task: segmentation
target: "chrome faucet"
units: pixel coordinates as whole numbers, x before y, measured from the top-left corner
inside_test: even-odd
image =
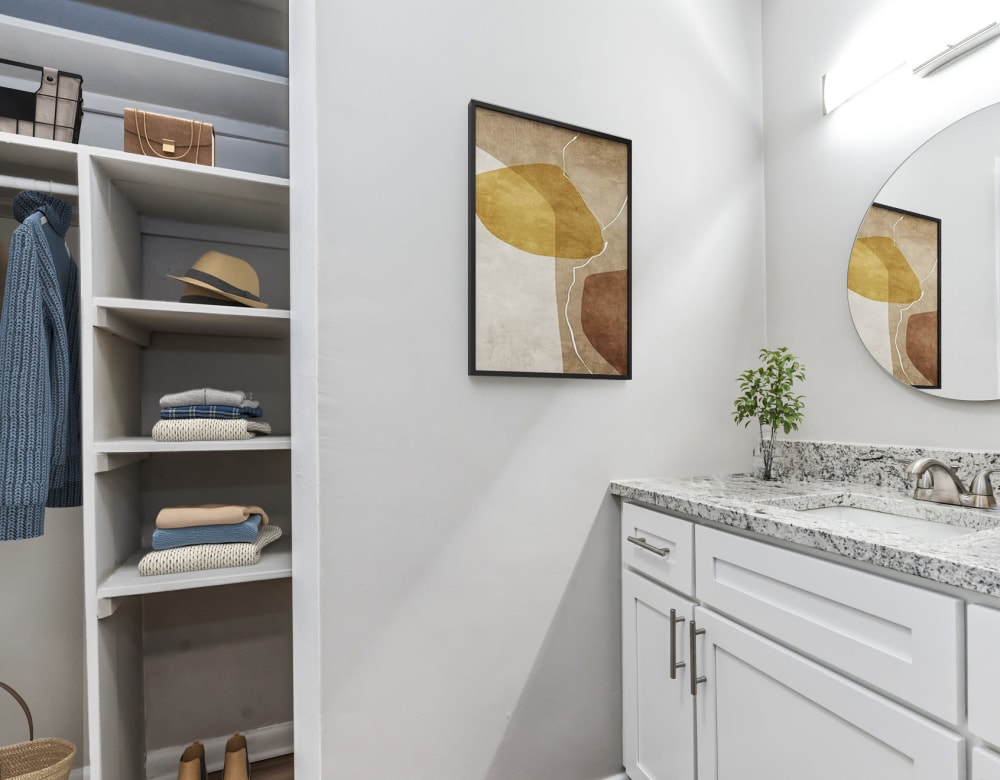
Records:
[[[914,499],[975,508],[993,508],[998,505],[988,476],[999,469],[987,469],[980,472],[973,480],[968,491],[954,469],[941,461],[933,458],[920,458],[910,463],[905,471],[918,477],[917,484],[914,491]],[[937,473],[946,475],[948,479],[940,482],[936,478]]]
[[[978,501],[972,505],[978,508],[995,508],[998,504],[993,491],[989,476],[992,473],[1000,471],[1000,469],[985,469],[978,474],[973,480],[970,486],[970,491],[975,499],[982,499],[982,503]]]

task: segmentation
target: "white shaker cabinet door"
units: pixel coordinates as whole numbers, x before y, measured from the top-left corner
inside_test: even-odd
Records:
[[[688,651],[686,628],[693,616],[693,603],[682,597],[626,569],[623,573],[623,755],[625,768],[631,780],[695,780],[694,700],[691,695],[687,661]],[[671,658],[679,665],[671,679]]]
[[[708,780],[965,780],[965,750],[963,738],[860,686],[700,606],[694,611],[697,628],[706,631],[697,637],[697,674],[707,679],[698,686],[697,705],[698,779]]]
[[[969,682],[968,701],[968,728],[972,733],[1000,748],[1000,665],[997,661],[1000,648],[1000,610],[981,605],[969,605],[967,609],[967,673]]]
[[[973,749],[972,754],[972,770],[970,774],[970,780],[1000,780],[1000,755],[983,747],[978,747]]]

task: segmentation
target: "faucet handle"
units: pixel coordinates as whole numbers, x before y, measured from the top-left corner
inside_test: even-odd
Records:
[[[920,500],[933,500],[934,490],[934,481],[932,473],[929,469],[918,474],[916,483],[913,493],[914,498]]]
[[[974,498],[973,506],[977,508],[993,508],[997,506],[997,502],[989,476],[992,473],[1000,472],[1000,468],[993,469],[985,469],[978,473],[973,480],[970,489],[970,493]]]

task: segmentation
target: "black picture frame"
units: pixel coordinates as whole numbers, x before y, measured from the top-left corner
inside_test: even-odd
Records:
[[[469,121],[469,316],[468,375],[605,379],[632,379],[631,140],[476,100],[469,101]]]
[[[919,291],[919,297],[905,305],[876,297],[876,301],[885,303],[888,316],[884,325],[867,317],[859,319],[854,310],[856,304],[850,299],[852,317],[858,335],[868,351],[890,375],[899,381],[916,389],[939,390],[942,386],[942,254],[941,249],[942,219],[882,203],[874,202],[867,211],[855,239],[848,271],[848,289],[859,296],[856,300],[860,301],[872,295],[864,286],[865,258],[878,255],[878,245],[869,246],[864,242],[881,242],[906,270]],[[882,359],[874,346],[881,340],[874,335],[880,329],[891,345],[889,363]],[[911,337],[910,318],[923,318],[921,326],[914,329]],[[932,322],[933,336],[928,339],[928,322]]]

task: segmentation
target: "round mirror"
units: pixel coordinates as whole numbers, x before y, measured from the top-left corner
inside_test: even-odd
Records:
[[[868,351],[885,370],[901,382],[943,397],[965,400],[1000,400],[1000,275],[998,271],[998,206],[1000,195],[1000,103],[975,112],[944,129],[912,154],[882,187],[865,216],[854,243],[848,271],[848,299],[855,328]]]

